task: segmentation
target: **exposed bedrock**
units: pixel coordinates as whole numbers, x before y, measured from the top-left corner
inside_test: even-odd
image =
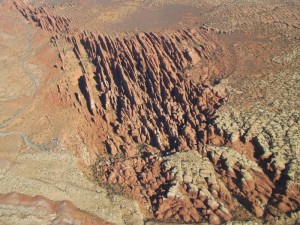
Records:
[[[56,202],[48,199],[42,196],[36,196],[32,197],[24,194],[14,192],[3,195],[5,194],[0,194],[0,221],[4,224],[51,224],[55,225],[62,224],[84,224],[88,225],[91,224],[108,225],[112,224],[101,219],[95,216],[85,212],[77,208],[70,202],[66,201],[62,201]]]
[[[121,185],[124,189],[125,193],[129,194],[138,200],[145,211],[152,217],[152,213],[156,219],[161,220],[192,222],[199,222],[205,219],[214,224],[218,224],[223,221],[229,220],[232,216],[229,210],[238,204],[234,203],[232,197],[221,180],[215,176],[213,165],[208,158],[202,156],[196,151],[190,151],[182,153],[179,152],[173,155],[162,157],[150,154],[128,159],[118,159],[115,161],[100,161],[96,167],[99,177],[100,182],[106,182],[114,186]],[[151,203],[149,208],[149,202]]]
[[[269,75],[262,79],[255,81],[254,85],[258,85],[259,82],[265,85],[263,88],[264,92],[263,104],[256,104],[243,110],[228,106],[224,107],[216,113],[217,115],[213,123],[216,129],[220,131],[225,138],[235,142],[241,139],[245,142],[252,142],[254,146],[252,156],[252,160],[257,162],[269,179],[275,185],[268,203],[266,216],[269,220],[277,215],[279,211],[288,213],[297,212],[300,208],[300,182],[299,177],[300,165],[299,158],[300,148],[299,89],[300,85],[299,78],[299,58],[290,56],[299,54],[299,47],[279,57],[275,57],[277,61],[284,60],[289,63],[290,69],[277,73]],[[293,65],[297,65],[295,70]]]
[[[205,221],[211,224],[218,224],[236,218],[250,220],[257,218],[273,220],[284,213],[290,213],[295,219],[299,218],[298,214],[299,198],[299,187],[289,178],[285,178],[280,182],[290,182],[289,186],[282,183],[273,183],[263,169],[255,160],[251,159],[231,148],[208,146],[203,149],[207,157],[196,151],[178,152],[168,156],[159,156],[149,152],[154,152],[148,147],[144,148],[141,156],[106,160],[102,159],[97,162],[95,168],[96,179],[102,184],[108,184],[111,190],[118,191],[135,199],[139,202],[142,209],[150,219],[154,218],[161,221],[183,221],[187,223]],[[296,167],[295,163],[289,167]],[[284,190],[279,191],[280,187]]]
[[[37,22],[37,25],[49,31],[62,34],[67,31],[68,35],[52,38],[72,48],[71,54],[62,50],[59,55],[65,71],[72,74],[71,79],[59,84],[58,88],[61,95],[86,119],[85,124],[78,129],[82,139],[88,139],[96,145],[99,158],[93,167],[96,180],[102,185],[107,185],[108,190],[122,193],[138,201],[147,218],[162,221],[206,222],[217,224],[234,219],[262,221],[275,219],[283,215],[299,218],[299,160],[285,155],[284,150],[289,148],[298,154],[298,113],[293,113],[295,120],[281,119],[277,122],[277,116],[256,110],[254,115],[242,114],[239,118],[235,111],[223,112],[218,108],[224,104],[227,92],[224,79],[213,84],[207,81],[208,75],[199,82],[189,72],[194,71],[202,75],[201,65],[206,64],[215,57],[219,47],[211,31],[199,28],[160,32],[142,32],[135,34],[124,34],[113,37],[97,33],[73,33],[68,31],[68,20],[48,15],[45,10],[37,9],[18,4],[19,9],[28,20]],[[283,128],[281,121],[288,121],[288,129]],[[80,66],[79,72],[73,68]]]
[[[132,142],[149,144],[163,151],[177,151],[195,149],[201,149],[207,141],[208,127],[216,109],[223,104],[225,97],[225,92],[222,85],[213,86],[194,82],[186,76],[185,70],[207,57],[214,50],[215,46],[206,40],[203,31],[199,29],[192,29],[163,34],[145,33],[140,33],[133,37],[113,38],[99,34],[88,34],[84,33],[77,36],[72,36],[69,40],[74,44],[77,57],[81,60],[84,49],[96,68],[95,79],[97,86],[99,101],[95,101],[95,112],[104,118],[114,132],[124,141],[125,147]],[[107,142],[108,152],[114,155],[124,153],[128,156],[128,152],[122,152],[120,147]],[[82,85],[87,89],[85,93],[89,93],[88,86]]]
[[[93,121],[103,119],[107,124],[107,129],[122,139],[117,144],[115,140],[102,140],[107,152],[113,156],[118,155],[134,156],[137,152],[136,146],[132,149],[132,143],[141,144],[148,144],[165,153],[172,151],[184,151],[192,149],[201,150],[214,134],[214,129],[211,124],[215,112],[224,102],[226,97],[224,84],[212,85],[208,82],[197,82],[189,76],[189,70],[203,61],[207,62],[215,52],[217,47],[209,31],[199,28],[165,32],[141,32],[134,35],[119,35],[119,37],[112,37],[96,33],[73,33],[68,30],[69,20],[48,14],[46,10],[47,6],[37,8],[16,0],[15,4],[18,10],[30,21],[36,22],[36,25],[46,30],[62,34],[69,32],[65,39],[74,46],[73,50],[77,58],[83,74],[78,79],[79,92],[74,93],[79,104],[91,114]],[[66,60],[65,51],[59,52],[59,57],[64,65]],[[56,44],[60,37],[56,35],[53,39]],[[86,100],[86,104],[82,104],[82,99]]]
[[[69,23],[70,21],[69,19],[65,17],[57,16],[51,14],[47,12],[47,6],[38,7],[38,8],[32,6],[27,4],[20,0],[16,0],[18,1],[14,1],[16,7],[22,14],[26,19],[33,22],[38,26],[49,31],[61,33],[67,33],[70,31],[68,27],[69,27]]]

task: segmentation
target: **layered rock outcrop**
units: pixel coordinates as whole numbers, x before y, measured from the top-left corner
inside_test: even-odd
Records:
[[[199,83],[189,75],[194,68],[211,60],[219,47],[210,30],[199,28],[160,32],[140,32],[136,34],[120,34],[116,36],[110,36],[97,33],[73,33],[68,30],[68,20],[49,15],[44,10],[17,3],[17,7],[27,19],[37,22],[38,26],[52,32],[68,34],[61,37],[55,36],[54,40],[64,40],[72,49],[72,53],[77,62],[73,65],[80,66],[80,75],[74,73],[76,88],[58,86],[61,95],[68,95],[67,100],[87,121],[88,128],[80,128],[84,138],[84,129],[97,130],[95,145],[100,158],[93,167],[96,180],[102,185],[106,185],[110,191],[122,193],[137,200],[148,218],[163,221],[183,221],[187,223],[207,221],[211,224],[219,224],[232,219],[247,220],[271,220],[285,213],[290,213],[297,219],[299,207],[299,160],[295,156],[299,151],[298,139],[299,133],[298,112],[291,111],[289,115],[279,114],[281,118],[270,112],[265,112],[259,107],[249,114],[245,112],[240,115],[234,111],[224,112],[217,110],[227,99],[224,80],[218,80],[213,84],[208,81],[208,77]],[[63,51],[58,54],[64,65],[68,58],[67,53]],[[294,154],[286,154],[289,148]],[[283,121],[287,122],[288,126],[284,126]]]
[[[68,29],[70,20],[69,19],[65,17],[57,16],[50,14],[47,11],[47,6],[42,6],[37,8],[27,4],[22,1],[14,1],[15,5],[17,8],[27,20],[34,22],[35,24],[43,29],[45,29],[52,32],[63,33],[68,33],[70,32],[69,27]]]
[[[215,47],[205,39],[203,31],[198,29],[193,29],[164,34],[140,33],[133,37],[112,39],[108,36],[104,36],[100,34],[81,34],[68,39],[74,44],[76,53],[81,62],[82,51],[86,51],[96,68],[95,78],[100,101],[95,102],[95,113],[104,118],[116,135],[122,138],[126,149],[131,142],[149,144],[164,152],[182,150],[201,149],[207,140],[207,127],[215,110],[222,105],[226,96],[222,85],[212,86],[208,84],[199,84],[186,77],[185,70],[206,57]],[[112,147],[113,144],[107,142],[108,150],[112,155],[121,154],[129,155],[119,146]],[[84,92],[89,93],[88,86],[83,84]],[[109,112],[113,118],[109,118]],[[86,101],[90,102],[89,96]]]
[[[233,216],[230,212],[233,206],[237,206],[237,202],[233,203],[233,198],[220,178],[215,176],[213,164],[206,157],[202,157],[197,151],[189,151],[184,153],[179,152],[173,155],[162,157],[151,154],[145,154],[141,157],[137,157],[129,159],[119,159],[108,162],[100,161],[96,167],[99,177],[101,183],[108,183],[114,185],[121,185],[124,189],[125,193],[135,197],[139,201],[151,218],[153,214],[158,220],[171,221],[199,222],[205,219],[212,224],[219,224],[220,222],[229,220]],[[148,202],[152,203],[149,208]]]
[[[266,180],[270,180],[274,185],[272,194],[269,199],[268,204],[273,206],[267,207],[267,217],[271,219],[281,212],[295,212],[299,210],[300,198],[300,187],[299,174],[300,164],[299,160],[300,146],[300,141],[299,105],[298,101],[299,97],[299,77],[298,68],[294,71],[291,69],[279,73],[268,76],[263,79],[256,81],[251,85],[261,85],[264,91],[263,95],[262,104],[256,104],[243,110],[232,107],[225,107],[217,113],[216,118],[213,123],[216,130],[220,131],[220,135],[234,143],[240,139],[246,142],[252,142],[254,146],[254,150],[252,154],[252,160],[257,162],[267,176]],[[291,57],[292,54],[289,53],[275,59],[278,63],[280,59],[291,66],[297,63],[297,57]],[[300,49],[293,49],[293,55],[298,52]],[[266,85],[271,82],[273,85]]]
[[[215,110],[223,104],[226,97],[223,85],[212,85],[208,83],[197,83],[189,77],[189,69],[204,60],[208,60],[215,50],[216,46],[205,29],[196,28],[162,33],[144,32],[133,35],[125,35],[113,38],[102,34],[85,32],[77,34],[67,35],[66,40],[74,46],[74,52],[82,69],[83,75],[78,79],[79,93],[74,93],[78,96],[77,101],[82,105],[80,94],[85,99],[87,108],[94,120],[100,117],[106,121],[108,128],[117,136],[121,138],[121,143],[112,143],[115,141],[107,139],[103,142],[107,148],[107,152],[113,156],[118,155],[134,156],[138,151],[130,147],[132,143],[152,145],[164,153],[194,149],[200,150],[208,142],[213,129],[210,125]],[[35,8],[18,0],[15,5],[27,19],[36,22],[41,28],[60,33],[68,32],[68,20],[47,14],[44,8]],[[64,54],[60,52],[60,60],[64,60]],[[94,70],[85,64],[93,64]],[[95,81],[95,86],[90,84]]]

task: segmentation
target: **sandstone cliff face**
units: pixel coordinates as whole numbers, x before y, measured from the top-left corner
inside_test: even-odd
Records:
[[[37,25],[50,31],[60,33],[69,32],[66,36],[53,38],[58,41],[64,39],[71,47],[80,69],[80,74],[76,80],[77,89],[70,89],[69,85],[58,87],[61,95],[67,95],[66,100],[88,121],[87,128],[80,128],[81,136],[84,140],[86,130],[91,129],[91,133],[97,130],[94,141],[100,156],[93,168],[95,177],[101,185],[106,185],[110,190],[122,193],[138,201],[147,218],[163,221],[183,221],[187,223],[207,221],[211,224],[218,224],[232,219],[245,220],[271,220],[285,213],[293,213],[295,218],[299,217],[296,212],[299,208],[299,177],[296,173],[300,161],[291,157],[284,157],[279,148],[288,144],[268,131],[268,125],[276,126],[281,133],[287,132],[293,151],[298,151],[296,126],[286,129],[282,129],[274,123],[257,122],[262,114],[249,118],[245,115],[240,118],[233,114],[221,114],[218,108],[224,104],[227,97],[225,82],[197,82],[189,76],[189,72],[194,68],[210,60],[218,48],[217,43],[208,30],[198,28],[164,32],[142,32],[135,34],[123,34],[115,37],[94,33],[71,33],[68,29],[68,21],[48,14],[44,11],[18,3],[17,7],[28,20],[39,21]],[[64,64],[68,57],[66,53],[60,51],[60,58]],[[276,146],[270,144],[271,137],[275,140]],[[254,131],[258,127],[261,132]],[[283,163],[276,159],[284,159]],[[241,151],[240,146],[246,149]],[[259,144],[260,153],[257,148]]]
[[[52,15],[47,12],[47,6],[35,8],[30,5],[27,4],[22,1],[14,1],[15,5],[25,18],[33,22],[38,26],[49,31],[61,33],[69,33],[69,28],[68,30],[70,20],[69,19],[65,17],[61,17]]]
[[[218,86],[213,87],[206,84],[198,84],[187,78],[184,71],[200,60],[205,58],[216,47],[205,40],[203,31],[196,29],[179,31],[171,34],[140,33],[133,37],[112,39],[108,36],[103,36],[99,34],[80,34],[69,39],[74,44],[79,60],[81,53],[79,49],[84,49],[96,68],[95,79],[97,86],[99,101],[95,101],[95,113],[105,119],[111,130],[123,140],[124,146],[118,146],[112,147],[113,144],[107,143],[108,147],[107,152],[112,155],[121,154],[132,156],[136,153],[131,149],[127,151],[130,143],[147,144],[157,148],[163,152],[181,150],[200,149],[207,141],[207,127],[214,112],[223,102],[225,97],[224,91]],[[90,92],[88,86],[82,85],[86,93]],[[86,100],[90,102],[89,96]]]
[[[103,118],[107,124],[107,128],[122,140],[122,144],[107,140],[104,141],[108,153],[114,156],[119,155],[133,156],[137,153],[135,149],[131,149],[132,143],[152,145],[164,153],[172,151],[178,151],[194,149],[200,150],[209,141],[209,137],[213,132],[210,123],[216,109],[223,104],[226,96],[223,85],[210,85],[209,82],[203,83],[198,83],[189,78],[189,69],[203,61],[209,59],[210,55],[214,53],[216,46],[208,37],[206,29],[195,28],[191,29],[158,33],[139,33],[135,35],[126,35],[114,38],[100,34],[83,32],[83,33],[68,35],[65,39],[74,46],[74,52],[79,62],[83,74],[78,80],[78,84],[81,94],[85,99],[87,108],[94,120],[98,118]],[[39,21],[37,25],[47,30],[62,33],[68,30],[68,20],[48,15],[44,8],[38,9],[17,1],[16,6],[26,18],[35,22]],[[59,56],[64,65],[64,53],[60,51]],[[89,68],[88,63],[92,63],[95,69]],[[82,104],[78,96],[77,101]],[[96,85],[90,85],[96,81]]]

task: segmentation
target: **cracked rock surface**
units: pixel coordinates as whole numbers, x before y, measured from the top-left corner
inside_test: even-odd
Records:
[[[295,36],[299,30],[298,3],[263,3],[259,1],[212,3],[204,18],[205,25],[155,31],[141,31],[106,34],[96,31],[74,29],[70,19],[52,13],[55,7],[43,6],[16,1],[15,6],[30,23],[49,33],[53,47],[57,50],[58,61],[55,67],[64,74],[55,85],[55,93],[59,96],[56,101],[78,117],[78,122],[67,136],[73,138],[65,142],[72,146],[83,167],[101,187],[106,188],[108,198],[121,194],[135,201],[148,224],[156,222],[226,224],[283,224],[295,224],[299,221],[300,189],[299,177],[300,165],[300,116],[299,93],[300,87],[299,74],[300,56],[299,41]],[[189,1],[189,5],[199,5],[195,2]],[[168,0],[159,4],[168,4]]]

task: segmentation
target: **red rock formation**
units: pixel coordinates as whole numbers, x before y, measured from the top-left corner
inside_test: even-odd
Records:
[[[22,1],[19,1],[19,0],[14,2],[16,7],[22,14],[26,19],[33,22],[38,26],[49,31],[61,33],[69,33],[69,24],[70,20],[68,18],[64,17],[56,16],[52,15],[47,12],[47,6],[36,8],[29,5],[28,5]]]
[[[287,165],[286,169],[281,173],[281,178],[277,181],[277,185],[270,202],[272,202],[270,203],[278,209],[270,208],[268,208],[268,219],[271,219],[278,214],[278,210],[280,212],[288,213],[286,212],[296,212],[299,210],[300,200],[300,187],[297,176],[297,163],[299,166],[299,161],[296,159],[290,161]]]
[[[230,194],[224,185],[219,186],[214,176],[210,176],[210,180],[206,181],[203,179],[212,172],[213,168],[208,159],[203,159],[200,154],[195,151],[190,151],[183,155],[180,153],[166,157],[162,157],[151,154],[151,149],[146,147],[141,156],[128,159],[121,159],[101,160],[96,164],[97,178],[101,183],[107,183],[113,186],[109,188],[115,188],[120,184],[123,188],[125,195],[134,196],[150,219],[154,216],[157,220],[168,221],[201,222],[204,218],[212,224],[218,224],[222,222],[231,219],[232,215],[228,209],[233,209],[236,205],[232,200]],[[189,175],[185,174],[195,170],[200,170],[193,174]],[[175,167],[178,163],[182,165],[181,168]],[[194,168],[194,163],[198,164]],[[195,176],[200,176],[196,180]]]
[[[133,142],[138,144],[142,143],[151,145],[164,152],[176,151],[184,151],[192,149],[200,150],[207,141],[207,133],[209,122],[215,110],[222,105],[225,94],[220,88],[194,82],[186,77],[186,71],[195,64],[209,57],[216,47],[212,41],[208,41],[206,31],[198,28],[166,33],[139,33],[132,37],[121,37],[113,38],[99,34],[89,34],[85,32],[68,36],[67,40],[74,45],[74,51],[80,63],[84,74],[78,81],[79,87],[86,100],[88,111],[94,116],[99,116],[106,120],[109,129],[122,139],[125,147],[125,151],[121,151],[122,147],[118,144],[112,145],[107,139],[103,142],[107,147],[107,153],[128,155],[128,145]],[[36,22],[41,28],[61,33],[68,32],[68,19],[47,14],[45,8],[35,8],[20,1],[15,1],[16,7],[27,19]],[[82,59],[86,54],[96,67],[95,79],[97,83],[97,89],[100,102],[93,94],[93,88],[90,83],[92,72],[84,66]],[[107,114],[113,114],[114,122],[108,118]],[[63,60],[64,56],[60,52],[59,56]]]
[[[253,154],[254,150],[245,153],[226,148],[206,148],[207,144],[218,146],[230,140],[212,125],[215,118],[214,112],[224,103],[226,95],[222,84],[198,83],[187,76],[190,69],[208,59],[216,49],[215,41],[207,39],[210,31],[196,28],[162,33],[148,32],[116,37],[112,37],[96,33],[88,33],[70,34],[68,27],[68,19],[48,15],[44,8],[36,9],[18,2],[16,6],[26,18],[37,23],[41,28],[60,33],[69,33],[66,39],[74,48],[74,52],[82,69],[82,74],[78,81],[79,88],[86,101],[85,105],[79,97],[77,99],[85,116],[91,118],[93,122],[101,121],[100,141],[98,143],[102,158],[95,165],[95,177],[102,184],[107,184],[110,190],[121,192],[137,200],[148,217],[164,221],[200,222],[205,219],[211,224],[219,224],[235,216],[239,203],[256,217],[270,219],[282,212],[291,212],[299,210],[299,187],[293,182],[282,191],[259,166]],[[200,154],[191,153],[189,161],[184,154],[190,150],[197,150]],[[295,169],[287,169],[287,175],[291,181]],[[87,61],[94,66],[95,71],[87,66]],[[172,158],[172,153],[181,160],[177,161]],[[277,182],[287,181],[280,172],[282,179]],[[63,62],[64,56],[60,52],[60,57]]]
[[[113,39],[108,36],[84,33],[69,39],[74,44],[77,57],[81,60],[81,44],[97,69],[95,77],[98,87],[100,101],[96,106],[98,115],[105,117],[108,111],[114,111],[118,120],[106,122],[111,125],[111,129],[126,142],[145,143],[156,147],[162,151],[200,149],[206,141],[203,137],[208,125],[207,123],[213,114],[214,110],[220,106],[225,95],[216,88],[197,83],[185,78],[184,70],[193,65],[194,62],[204,58],[214,49],[214,45],[205,40],[203,31],[196,29],[191,30],[184,30],[169,34],[139,33],[134,37]],[[118,145],[115,153],[122,153]]]

